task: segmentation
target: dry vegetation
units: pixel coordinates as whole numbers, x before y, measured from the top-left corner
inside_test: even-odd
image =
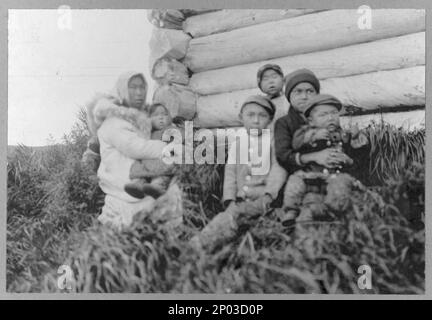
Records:
[[[177,168],[176,176],[185,194],[183,218],[184,223],[174,231],[139,214],[130,230],[119,232],[99,225],[96,220],[103,202],[103,196],[90,169],[81,164],[80,159],[87,140],[87,132],[82,114],[76,127],[64,140],[64,144],[36,151],[24,146],[18,147],[8,159],[7,242],[7,290],[14,292],[57,292],[57,268],[63,264],[71,265],[75,275],[74,292],[159,292],[194,293],[424,293],[424,145],[425,129],[411,132],[380,124],[373,124],[367,130],[373,146],[370,159],[364,159],[363,181],[368,185],[367,191],[356,191],[350,209],[334,221],[298,225],[295,230],[282,227],[271,214],[252,221],[244,220],[237,238],[216,248],[213,252],[199,253],[188,246],[188,240],[222,208],[220,204],[223,167],[219,165],[184,166]],[[358,267],[363,264],[371,265],[373,272],[373,290],[361,290],[357,287]]]

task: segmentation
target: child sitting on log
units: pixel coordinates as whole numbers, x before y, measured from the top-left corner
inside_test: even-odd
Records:
[[[275,114],[269,128],[273,130],[275,121],[281,117],[287,114],[289,109],[289,104],[286,98],[283,93],[284,75],[282,70],[280,66],[276,64],[266,64],[259,68],[257,75],[257,83],[260,90],[267,95],[268,98],[272,100],[272,102],[275,106]]]
[[[223,192],[223,197],[226,210],[216,215],[202,231],[191,239],[191,245],[196,248],[204,248],[209,250],[224,240],[228,240],[234,236],[238,229],[239,218],[253,219],[266,212],[273,198],[263,194],[267,184],[283,185],[283,181],[270,181],[269,177],[270,167],[276,162],[270,130],[262,131],[267,129],[275,114],[275,106],[266,96],[254,95],[245,100],[241,108],[239,117],[243,124],[237,135],[241,139],[244,134],[248,144],[244,146],[235,142],[230,146],[228,154],[228,161],[225,167],[225,174]],[[273,179],[285,179],[285,172],[280,166],[281,174],[274,174]],[[260,160],[254,154],[254,147],[261,150]],[[242,161],[243,149],[247,153],[245,158],[249,161]],[[256,172],[253,168],[259,168]]]
[[[166,191],[172,176],[172,166],[164,163],[161,159],[153,160],[138,160],[133,163],[130,170],[130,177],[133,181],[125,185],[125,191],[133,197],[141,199],[148,195],[149,195],[156,199]],[[172,123],[174,122],[179,123],[181,119],[172,119],[169,111],[163,104],[158,103],[151,105],[148,109],[148,113],[151,120],[152,130],[151,135],[151,139],[156,140],[162,140],[163,134],[168,130],[179,130],[179,127]]]
[[[285,187],[281,220],[284,225],[291,225],[296,220],[307,220],[325,218],[323,205],[336,212],[342,212],[348,208],[352,187],[362,185],[347,172],[364,154],[369,147],[368,138],[354,126],[351,131],[345,131],[340,126],[339,113],[342,107],[341,102],[333,96],[324,94],[318,94],[310,100],[304,110],[304,115],[309,124],[304,125],[294,133],[292,145],[293,149],[301,153],[308,153],[322,150],[328,148],[332,150],[332,163],[330,167],[324,167],[313,162],[309,164],[302,170],[297,171],[290,176]],[[309,210],[302,210],[300,215],[300,206],[306,202],[304,198],[309,191],[313,194],[309,196]],[[313,193],[322,193],[326,194],[324,199],[319,197],[314,197]]]

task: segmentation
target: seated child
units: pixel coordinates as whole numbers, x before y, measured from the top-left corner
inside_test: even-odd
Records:
[[[284,75],[282,70],[280,66],[275,64],[266,64],[259,68],[257,75],[257,82],[258,86],[263,93],[265,93],[268,98],[272,100],[272,102],[275,106],[275,114],[269,127],[272,131],[276,120],[283,116],[287,114],[289,109],[289,104],[286,98],[283,93]]]
[[[346,172],[364,153],[370,147],[367,137],[355,127],[349,132],[343,130],[340,126],[339,112],[342,107],[341,101],[330,95],[320,94],[312,98],[305,107],[304,115],[309,122],[294,133],[293,140],[293,149],[301,153],[307,153],[320,151],[324,149],[329,149],[332,157],[331,163],[326,167],[313,163],[308,164],[304,170],[297,171],[290,176],[285,187],[283,203],[282,224],[287,225],[292,224],[300,213],[300,206],[305,203],[304,196],[309,192],[322,193],[322,187],[326,187],[326,195],[323,204],[336,211],[342,211],[346,209],[350,199],[350,192],[353,186],[359,182]],[[308,220],[313,217],[301,216],[299,220]],[[320,216],[317,211],[315,216]],[[310,216],[314,212],[309,212]]]
[[[100,164],[101,160],[100,153],[100,147],[99,142],[97,136],[91,136],[87,144],[87,148],[83,154],[82,159],[82,163],[90,167],[94,173],[96,173]]]
[[[238,228],[237,221],[240,216],[255,217],[265,213],[268,209],[271,199],[263,194],[267,183],[283,184],[278,181],[273,182],[268,179],[270,167],[276,160],[274,155],[272,138],[271,134],[265,136],[262,130],[268,128],[275,114],[275,108],[271,100],[263,96],[255,95],[248,98],[241,107],[239,117],[244,126],[237,135],[246,135],[248,143],[246,150],[249,154],[247,163],[242,163],[241,145],[234,143],[230,146],[228,154],[228,161],[225,167],[225,174],[223,192],[223,198],[226,210],[216,215],[202,231],[191,239],[191,244],[196,248],[204,248],[209,249],[217,244],[234,236]],[[260,162],[254,157],[252,145],[261,146]],[[286,179],[283,174],[275,175],[275,179]],[[260,167],[259,172],[252,169]],[[268,168],[263,170],[260,168]]]
[[[132,196],[136,198],[143,198],[147,195],[149,195],[156,199],[165,192],[172,177],[172,166],[165,164],[162,160],[156,159],[151,160],[137,160],[131,165],[130,177],[133,181],[125,185],[125,191]],[[152,128],[151,139],[162,140],[163,133],[167,130],[173,129],[179,129],[172,123],[179,119],[172,119],[169,110],[162,104],[156,103],[149,107],[148,112],[151,122]]]

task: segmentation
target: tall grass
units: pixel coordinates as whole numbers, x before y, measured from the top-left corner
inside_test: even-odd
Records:
[[[384,123],[372,123],[367,129],[368,136],[372,147],[371,154],[371,158],[369,170],[372,175],[376,175],[381,181],[393,177],[400,176],[402,172],[410,168],[413,162],[424,163],[425,155],[425,128],[418,129],[408,132],[406,130]]]
[[[24,146],[18,146],[8,158],[7,169],[8,173],[7,222],[7,281],[11,288],[17,287],[17,291],[40,291],[40,280],[43,275],[57,265],[60,257],[65,254],[62,246],[67,243],[71,230],[82,230],[93,224],[93,218],[99,213],[103,198],[93,172],[79,162],[89,136],[85,122],[80,121],[75,124],[70,134],[63,136],[63,143],[35,149]]]
[[[89,135],[82,120],[69,135],[65,136],[63,144],[38,152],[22,146],[8,161],[7,290],[15,292],[59,292],[57,285],[57,268],[64,264],[70,265],[75,275],[74,292],[262,293],[424,293],[424,129],[410,133],[388,126],[373,125],[367,129],[372,145],[371,155],[365,162],[365,172],[373,175],[374,186],[355,192],[350,209],[337,221],[300,224],[295,230],[282,227],[272,213],[257,220],[242,222],[241,230],[234,240],[223,244],[211,252],[197,252],[188,246],[188,240],[222,209],[220,202],[223,179],[223,165],[180,166],[175,169],[177,182],[181,185],[184,195],[183,224],[174,230],[143,215],[138,215],[132,227],[123,232],[100,226],[95,219],[100,212],[103,196],[91,169],[82,165],[80,159]],[[363,264],[370,265],[373,271],[373,289],[361,291],[357,285],[357,268]]]

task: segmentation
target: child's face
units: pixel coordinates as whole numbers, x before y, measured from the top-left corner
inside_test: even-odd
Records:
[[[303,113],[308,101],[314,96],[317,94],[317,93],[313,85],[307,82],[302,82],[298,84],[297,84],[290,93],[290,103],[293,108],[298,111],[302,113]]]
[[[309,124],[315,127],[328,129],[329,131],[333,131],[337,129],[340,125],[339,110],[335,106],[331,105],[319,105],[314,107],[310,113],[308,120],[309,120]]]
[[[255,103],[249,103],[245,105],[240,116],[240,120],[242,121],[243,125],[248,132],[252,129],[258,129],[258,134],[261,134],[261,130],[267,128],[271,121],[271,117],[267,111],[261,106]]]
[[[170,116],[167,110],[162,106],[158,106],[150,116],[153,130],[161,130],[167,127],[170,123]]]
[[[283,77],[278,73],[275,70],[269,69],[264,72],[262,76],[260,85],[263,92],[271,96],[274,96],[278,94],[282,91],[283,83]]]

